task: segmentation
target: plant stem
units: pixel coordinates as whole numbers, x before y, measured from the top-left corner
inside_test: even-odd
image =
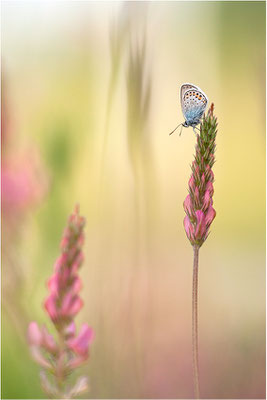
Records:
[[[192,340],[193,360],[193,364],[194,386],[194,390],[195,398],[199,400],[199,376],[198,353],[198,269],[199,249],[199,245],[193,246],[194,252],[193,275],[192,298]]]

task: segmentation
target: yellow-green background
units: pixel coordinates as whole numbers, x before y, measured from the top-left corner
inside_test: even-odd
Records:
[[[201,87],[214,104],[219,123],[216,153],[214,207],[217,213],[208,240],[200,250],[199,297],[200,394],[204,398],[265,398],[265,2],[27,2],[2,2],[2,100],[9,123],[1,157],[10,158],[34,148],[41,164],[43,193],[40,199],[22,210],[15,223],[3,211],[2,232],[2,398],[44,398],[39,385],[38,367],[30,358],[26,340],[27,325],[32,320],[45,323],[54,331],[41,304],[48,292],[45,283],[52,272],[53,264],[59,253],[60,238],[68,216],[77,201],[87,221],[86,230],[85,261],[82,270],[84,307],[77,318],[77,325],[86,322],[96,330],[89,363],[80,370],[91,378],[90,398],[192,398],[191,311],[192,249],[183,230],[183,201],[187,194],[187,187],[196,139],[191,128],[183,130],[182,136],[168,134],[182,119],[178,89],[183,82],[191,82]],[[139,90],[140,76],[144,78],[140,90],[150,93],[142,130],[138,128],[136,115],[130,116],[127,104]],[[130,49],[136,62],[136,49],[145,43],[143,57],[138,68],[129,70]],[[110,49],[111,43],[118,49],[112,61]]]

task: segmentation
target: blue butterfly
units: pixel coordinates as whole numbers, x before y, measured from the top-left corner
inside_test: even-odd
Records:
[[[193,127],[194,133],[196,133],[195,130],[196,126],[199,124],[202,117],[206,109],[208,102],[208,98],[202,90],[196,86],[189,83],[186,83],[181,86],[180,93],[180,98],[182,110],[185,120],[185,122],[178,125],[170,134],[171,135],[181,124],[183,128],[184,127]],[[182,129],[181,127],[180,135],[181,135]]]

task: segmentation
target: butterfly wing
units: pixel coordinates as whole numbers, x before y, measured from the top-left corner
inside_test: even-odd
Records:
[[[182,105],[183,94],[184,96],[185,91],[189,90],[190,89],[201,90],[198,87],[189,83],[185,83],[181,86],[180,91],[180,100]]]
[[[189,125],[198,124],[207,106],[208,101],[207,97],[201,89],[190,88],[184,91],[183,96],[181,100],[182,111],[186,121]]]

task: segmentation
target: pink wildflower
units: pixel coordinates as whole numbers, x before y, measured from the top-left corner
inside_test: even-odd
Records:
[[[59,398],[67,398],[69,393],[76,396],[87,390],[88,386],[86,377],[81,377],[72,389],[65,387],[65,381],[72,371],[86,361],[89,356],[89,348],[93,338],[93,330],[87,324],[83,324],[79,334],[76,337],[76,330],[74,318],[83,306],[83,302],[79,295],[82,285],[81,280],[77,274],[83,260],[82,246],[84,241],[84,235],[83,230],[85,223],[84,217],[79,216],[78,208],[76,207],[74,214],[71,215],[61,241],[61,248],[62,254],[57,260],[54,267],[54,272],[48,281],[47,285],[50,293],[45,301],[44,306],[58,333],[58,344],[44,326],[40,329],[36,322],[30,322],[28,329],[28,339],[31,352],[33,359],[42,367],[41,376],[41,384],[45,391],[50,397]],[[51,372],[50,380],[44,370]]]
[[[186,215],[184,219],[184,226],[186,234],[193,247],[194,254],[193,271],[192,300],[192,337],[194,387],[195,398],[199,399],[199,376],[198,353],[198,275],[199,249],[207,238],[209,233],[210,226],[216,215],[213,205],[213,200],[212,198],[214,191],[213,187],[214,175],[211,169],[215,161],[214,153],[215,151],[215,142],[217,131],[217,120],[213,113],[214,105],[212,104],[208,112],[207,116],[204,116],[200,126],[200,133],[197,137],[197,141],[195,157],[191,167],[192,171],[188,184],[189,188],[189,192],[183,204]]]
[[[214,191],[213,187],[214,175],[211,169],[215,161],[214,153],[215,151],[215,141],[217,130],[217,120],[213,114],[213,104],[208,113],[207,117],[204,117],[200,129],[200,135],[197,136],[197,141],[195,159],[192,165],[192,173],[188,183],[189,187],[189,193],[184,202],[184,210],[187,215],[184,220],[184,227],[188,238],[192,245],[195,246],[200,247],[206,239],[208,235],[210,226],[217,213],[212,206],[213,202],[212,198]]]

